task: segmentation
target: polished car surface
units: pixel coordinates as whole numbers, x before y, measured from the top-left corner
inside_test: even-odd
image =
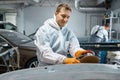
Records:
[[[36,67],[38,63],[37,64],[36,52],[36,48],[32,39],[26,36],[21,33],[11,30],[0,29],[0,46],[2,46],[6,49],[13,47],[17,47],[18,51],[16,51],[20,56],[20,68],[23,68]]]
[[[55,65],[40,67],[33,68],[20,70],[12,72],[10,72],[3,74],[0,75],[0,80],[120,80],[120,68],[118,66],[106,64],[84,64],[80,63],[82,64],[71,64],[67,65],[65,64]]]

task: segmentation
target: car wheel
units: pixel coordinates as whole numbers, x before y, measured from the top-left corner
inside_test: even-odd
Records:
[[[38,62],[37,57],[35,57],[31,59],[26,63],[25,68],[30,68],[37,67],[38,66]]]

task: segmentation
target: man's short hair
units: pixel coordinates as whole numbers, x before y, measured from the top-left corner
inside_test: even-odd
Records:
[[[69,5],[65,3],[62,3],[58,5],[56,11],[56,12],[60,12],[61,8],[66,8],[64,9],[68,10],[72,12],[72,10]]]
[[[110,27],[109,24],[105,24],[104,26],[106,27]]]

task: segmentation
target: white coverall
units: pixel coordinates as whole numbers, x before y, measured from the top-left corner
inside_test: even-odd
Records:
[[[76,37],[70,29],[68,29],[65,25],[61,30],[60,28],[56,22],[55,19],[52,18],[47,20],[43,23],[45,24],[39,28],[35,35],[35,39],[36,37],[35,41],[34,41],[37,48],[37,55],[39,62],[50,64],[62,64],[64,59],[65,59],[68,53],[68,52],[74,57],[75,52],[78,50],[83,50],[82,47],[81,49],[78,41]]]
[[[108,31],[107,30],[106,31],[104,26],[99,26],[99,25],[97,25],[92,28],[92,30],[91,30],[91,35],[96,33],[95,32],[98,30],[97,34],[96,35],[99,37],[97,39],[96,42],[103,42],[104,39],[104,42],[107,42],[108,41]],[[99,29],[99,30],[98,29]]]

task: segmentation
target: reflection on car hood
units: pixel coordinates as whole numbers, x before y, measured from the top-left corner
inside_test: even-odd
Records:
[[[0,75],[0,80],[19,80],[17,79],[22,80],[120,80],[120,70],[118,66],[107,64],[94,64],[84,63],[82,64],[77,64],[65,65],[67,64],[60,65],[62,64],[56,65],[46,66],[33,68],[25,69],[14,71],[13,71],[6,73]]]
[[[35,50],[36,48],[35,43],[34,45],[34,41],[29,42],[24,44],[19,44],[19,47],[24,48],[31,48]]]

